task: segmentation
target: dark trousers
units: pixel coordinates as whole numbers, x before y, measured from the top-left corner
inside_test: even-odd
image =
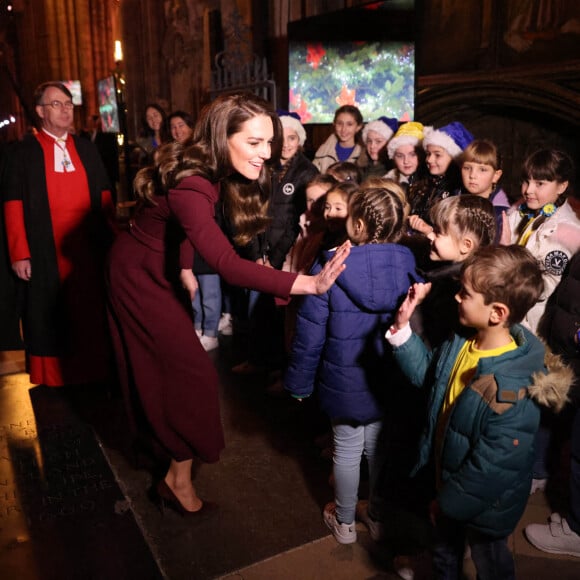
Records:
[[[507,537],[501,538],[493,538],[468,529],[461,523],[440,515],[435,530],[435,535],[433,549],[433,577],[437,580],[459,580],[462,576],[463,561],[466,543],[471,547],[471,557],[475,564],[478,580],[515,580],[515,569],[513,557],[507,545]]]
[[[567,520],[571,529],[576,533],[580,535],[580,406],[576,410],[573,422],[571,438],[571,448],[570,485],[570,511]]]

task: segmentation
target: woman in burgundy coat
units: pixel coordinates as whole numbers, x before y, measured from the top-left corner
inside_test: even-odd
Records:
[[[133,419],[136,400],[155,441],[171,459],[168,471],[156,488],[160,498],[182,514],[199,512],[206,504],[198,497],[191,481],[191,470],[194,457],[206,462],[216,462],[224,444],[219,408],[217,373],[195,333],[191,315],[167,273],[170,268],[167,239],[172,225],[178,224],[185,236],[179,261],[181,285],[193,296],[196,286],[191,267],[195,250],[229,283],[271,293],[282,298],[292,294],[321,294],[329,288],[342,270],[349,246],[341,247],[320,274],[313,277],[273,270],[239,258],[215,221],[215,208],[218,200],[235,231],[235,242],[243,246],[267,226],[268,173],[267,160],[279,153],[282,133],[279,120],[268,103],[250,93],[219,97],[203,110],[194,131],[193,144],[185,148],[175,142],[161,149],[155,166],[141,170],[134,181],[140,204],[130,228],[119,236],[112,249],[108,270],[108,285],[111,325],[119,367],[130,415]]]

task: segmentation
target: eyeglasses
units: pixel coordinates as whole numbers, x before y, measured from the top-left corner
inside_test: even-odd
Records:
[[[68,101],[64,102],[58,100],[54,100],[49,103],[40,103],[40,106],[49,106],[53,109],[58,110],[62,110],[63,108],[67,110],[71,110],[75,107],[72,101]]]

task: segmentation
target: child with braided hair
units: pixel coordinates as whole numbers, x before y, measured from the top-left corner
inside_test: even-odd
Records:
[[[424,274],[425,280],[432,283],[432,289],[413,320],[414,327],[417,333],[433,348],[439,345],[453,333],[462,333],[459,325],[455,295],[459,289],[459,276],[462,264],[478,248],[494,244],[496,225],[495,211],[491,201],[483,197],[467,194],[447,198],[436,203],[430,211],[430,221],[433,225],[428,237],[430,241],[430,262]]]
[[[353,245],[347,268],[334,288],[316,300],[305,299],[299,309],[296,331],[292,346],[289,365],[284,382],[285,387],[297,400],[309,397],[316,386],[321,408],[330,417],[333,428],[335,500],[324,507],[323,519],[339,543],[346,544],[356,542],[355,518],[362,456],[366,456],[369,469],[369,512],[373,510],[373,489],[378,469],[376,450],[386,399],[385,389],[379,387],[390,371],[389,357],[382,336],[410,285],[418,278],[412,251],[398,243],[405,230],[406,209],[403,192],[397,183],[385,180],[380,188],[363,186],[349,197],[346,230]],[[325,252],[311,272],[316,273],[333,252]]]

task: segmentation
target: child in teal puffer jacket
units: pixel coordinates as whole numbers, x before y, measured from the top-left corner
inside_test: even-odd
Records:
[[[465,542],[469,543],[479,578],[515,578],[513,558],[506,542],[524,511],[530,488],[534,455],[533,446],[540,415],[538,403],[562,408],[573,374],[557,360],[551,359],[550,373],[546,374],[544,345],[519,323],[543,291],[542,273],[536,261],[528,251],[518,246],[481,248],[467,259],[462,267],[461,288],[456,296],[461,324],[474,329],[474,334],[468,339],[456,335],[433,351],[429,351],[419,337],[413,334],[408,323],[411,313],[429,290],[429,284],[414,284],[386,336],[394,350],[394,356],[407,378],[417,387],[430,387],[429,411],[415,472],[431,462],[435,468],[437,494],[430,507],[430,518],[435,527],[435,541],[433,549],[434,578],[449,578],[461,571]]]

